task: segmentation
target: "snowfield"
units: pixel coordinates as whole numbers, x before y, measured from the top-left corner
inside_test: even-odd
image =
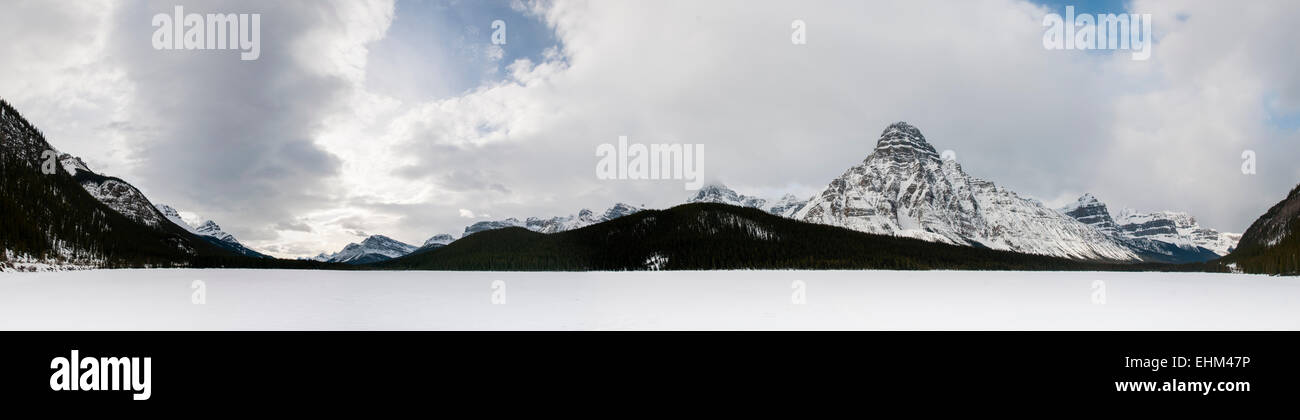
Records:
[[[0,274],[0,330],[810,330],[1300,330],[1300,278],[1198,273],[783,271],[518,273],[512,272],[335,272],[331,271],[154,269]],[[193,303],[201,289],[205,304]]]

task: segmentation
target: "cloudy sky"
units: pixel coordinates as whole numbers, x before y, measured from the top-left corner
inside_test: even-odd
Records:
[[[967,172],[1051,204],[1063,204],[1088,191],[1118,209],[1188,211],[1209,227],[1239,233],[1300,180],[1300,1],[1151,1],[1101,2],[994,0],[958,1],[455,1],[8,1],[0,18],[0,96],[14,104],[62,151],[81,156],[95,171],[125,178],[156,201],[217,222],[247,245],[278,256],[308,256],[380,233],[417,245],[436,233],[459,233],[474,220],[566,215],[585,207],[601,210],[616,202],[668,207],[689,196],[681,181],[600,180],[595,175],[595,147],[627,135],[630,142],[705,144],[705,176],[747,194],[808,196],[866,156],[885,125],[902,119],[919,127],[936,148],[953,150]],[[1156,39],[1150,60],[1133,61],[1128,53],[1044,49],[1044,16],[1068,4],[1090,13],[1150,13]],[[241,61],[238,52],[154,50],[152,17],[179,4],[192,13],[261,13],[261,55],[255,61]],[[791,44],[793,20],[806,22],[806,45]],[[1241,174],[1244,150],[1256,151],[1257,174]],[[505,45],[493,45],[494,20],[506,22]]]

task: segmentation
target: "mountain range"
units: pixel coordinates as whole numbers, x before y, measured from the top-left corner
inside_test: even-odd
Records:
[[[439,248],[373,264],[372,268],[406,270],[469,270],[514,271],[788,269],[883,269],[900,270],[925,269],[1016,270],[1205,270],[1205,266],[1138,263],[1120,264],[1045,256],[926,241],[913,238],[865,233],[840,227],[807,223],[771,214],[764,210],[713,203],[689,203],[663,210],[647,210],[602,223],[547,235],[517,226],[480,232]]]
[[[851,255],[870,264],[834,260],[848,255],[787,238],[818,232],[854,243],[910,238],[934,245],[927,252],[953,253],[955,249],[973,249],[1127,267],[1145,267],[1144,263],[1197,263],[1221,258],[1228,268],[1250,272],[1295,272],[1293,245],[1297,204],[1295,191],[1239,236],[1202,227],[1187,213],[1164,211],[1144,213],[1126,209],[1114,216],[1105,204],[1089,193],[1059,210],[968,174],[955,161],[942,158],[917,128],[902,122],[889,125],[876,141],[873,152],[805,201],[790,194],[774,200],[740,194],[721,184],[709,184],[686,199],[687,207],[652,211],[619,202],[600,214],[586,208],[568,216],[482,221],[467,226],[459,239],[450,234],[436,234],[418,247],[376,234],[332,254],[323,254],[301,264],[275,259],[248,248],[211,219],[192,227],[170,205],[154,205],[141,191],[122,179],[94,172],[79,158],[58,152],[9,103],[0,101],[0,132],[4,137],[3,182],[0,197],[6,223],[0,227],[1,269],[142,266],[260,266],[332,267],[315,263],[376,267],[429,266],[411,261],[465,254],[473,246],[476,263],[460,262],[444,266],[498,266],[484,257],[520,261],[511,251],[528,252],[545,263],[531,266],[573,268],[568,257],[540,254],[527,243],[549,252],[577,246],[561,238],[587,238],[613,250],[582,249],[577,255],[618,255],[618,264],[589,260],[576,266],[624,269],[744,267],[735,261],[697,260],[666,248],[652,249],[640,244],[612,244],[573,232],[601,231],[618,236],[631,216],[645,229],[674,232],[717,248],[732,246],[708,236],[716,234],[739,243],[755,240],[797,245],[805,250],[786,249],[797,261],[768,252],[709,251],[714,259],[732,254],[761,255],[763,261],[742,258],[757,267],[937,267],[938,261],[916,254],[892,254],[892,263],[867,255]],[[947,260],[949,267],[984,267],[988,261],[1031,261],[999,254],[957,253],[967,259]],[[656,242],[696,249],[682,240],[654,236]],[[853,237],[811,226],[827,226],[868,235]],[[717,206],[758,211],[770,218],[739,210],[718,210]],[[521,240],[517,245],[500,243],[503,237]],[[806,249],[819,249],[822,255],[807,254]],[[646,260],[629,265],[632,256]],[[853,245],[860,251],[875,246]],[[684,214],[699,220],[679,219]]]
[[[1114,218],[1105,205],[1089,193],[1062,209],[1052,209],[1035,200],[969,175],[955,161],[943,159],[917,128],[901,121],[887,127],[876,142],[876,147],[861,164],[854,166],[806,201],[789,194],[776,201],[738,193],[722,184],[708,184],[687,199],[686,203],[716,203],[762,210],[773,215],[869,233],[913,238],[941,243],[1075,259],[1126,262],[1192,263],[1218,259],[1233,250],[1240,236],[1201,227],[1190,214],[1167,211],[1140,213],[1127,208]],[[479,222],[465,229],[467,234],[516,226],[547,234],[580,228],[539,229],[537,223],[522,223],[515,219]]]
[[[638,212],[641,208],[623,203],[617,203],[602,213],[598,214],[589,209],[581,209],[575,214],[547,218],[529,217],[522,222],[514,217],[502,220],[477,222],[465,228],[462,237],[484,231],[512,227],[521,227],[538,233],[555,233],[579,228],[611,220]]]

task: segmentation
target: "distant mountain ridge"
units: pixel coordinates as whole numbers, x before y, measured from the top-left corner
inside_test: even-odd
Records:
[[[577,214],[547,218],[530,217],[523,221],[514,218],[492,221],[481,221],[466,227],[462,237],[483,231],[514,227],[520,227],[540,233],[553,233],[571,230],[614,219],[639,212],[641,208],[623,203],[616,203],[615,205],[598,215],[589,209],[581,209]]]
[[[350,264],[354,265],[372,263],[386,260],[403,256],[415,251],[418,247],[398,241],[383,235],[371,235],[359,243],[350,243],[338,252],[327,255],[323,253],[312,259],[317,261]]]
[[[437,246],[450,244],[450,243],[455,241],[457,239],[455,237],[449,234],[437,234],[424,242],[422,246],[423,247]]]
[[[694,195],[688,199],[685,203],[715,203],[760,209],[777,216],[790,217],[807,203],[807,200],[801,200],[791,194],[786,194],[774,203],[764,198],[742,195],[720,183],[711,183],[703,187]]]
[[[1059,209],[1060,212],[1094,228],[1131,249],[1146,261],[1177,263],[1209,261],[1227,255],[1235,246],[1240,235],[1218,232],[1212,229],[1202,228],[1193,217],[1184,213],[1168,211],[1140,213],[1130,209],[1123,210],[1119,218],[1112,218],[1107,206],[1091,194],[1085,194],[1076,201]]]

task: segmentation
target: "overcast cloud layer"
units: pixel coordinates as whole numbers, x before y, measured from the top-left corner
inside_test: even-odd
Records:
[[[869,153],[884,126],[900,119],[918,126],[937,149],[953,149],[966,172],[1055,205],[1089,191],[1118,209],[1188,211],[1209,227],[1239,233],[1300,179],[1300,28],[1300,2],[1134,1],[1131,11],[1152,14],[1157,41],[1149,61],[1132,61],[1129,55],[1043,49],[1043,6],[1023,1],[790,2],[748,1],[363,2],[345,1],[178,2],[194,13],[262,13],[261,58],[240,62],[237,52],[153,50],[151,16],[170,12],[176,1],[140,2],[18,1],[0,19],[0,93],[43,129],[55,146],[82,157],[97,171],[126,178],[154,200],[217,221],[249,246],[280,256],[311,256],[379,232],[416,245],[435,233],[460,233],[465,225],[488,218],[566,215],[585,207],[603,209],[618,201],[661,208],[680,203],[688,194],[680,181],[610,181],[595,178],[595,146],[626,136],[634,143],[705,143],[705,176],[748,194],[809,196]],[[490,41],[492,19],[507,21],[507,45],[493,46]],[[791,45],[791,21],[807,22],[807,45]],[[1242,151],[1258,153],[1257,175],[1241,174]]]

